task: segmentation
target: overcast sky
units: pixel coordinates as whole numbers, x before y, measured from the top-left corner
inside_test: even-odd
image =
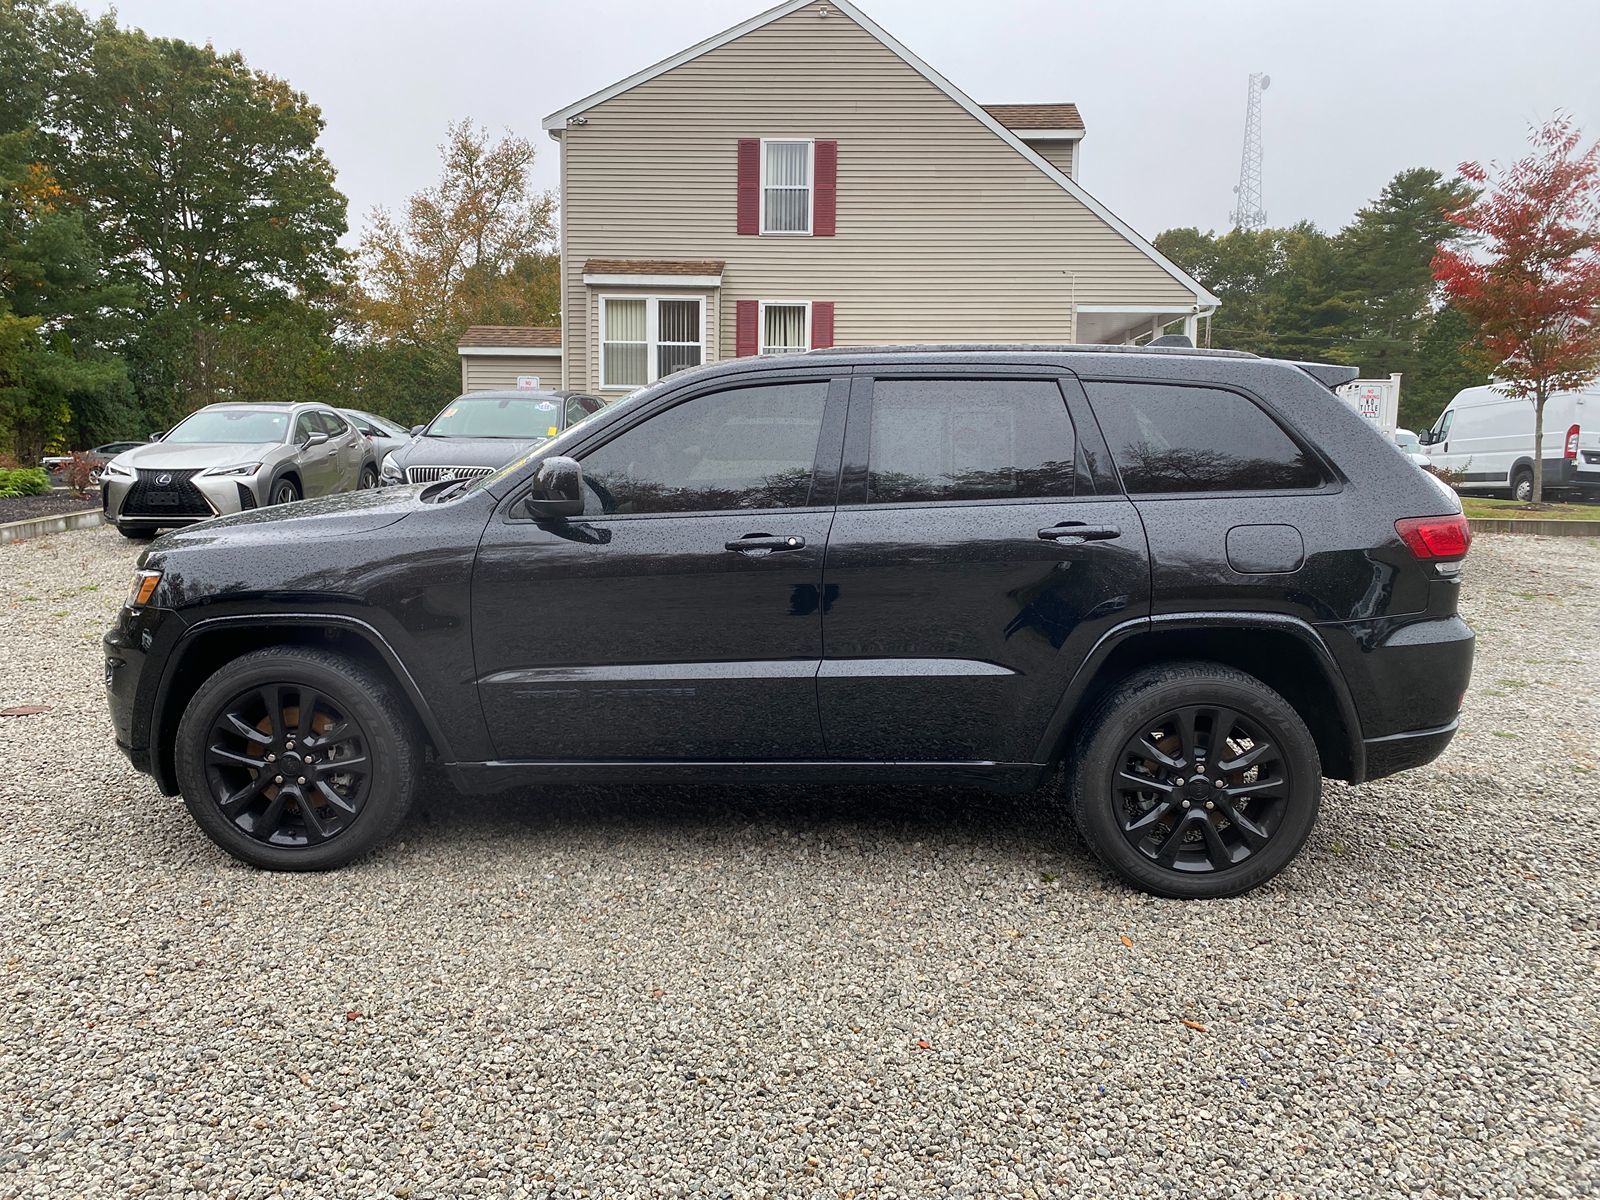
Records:
[[[1264,206],[1273,225],[1305,219],[1337,229],[1398,170],[1423,165],[1450,173],[1462,159],[1508,159],[1521,153],[1528,125],[1564,108],[1593,136],[1600,136],[1600,4],[1592,0],[1340,0],[1305,4],[1278,0],[1209,0],[1205,3],[1020,0],[862,0],[860,8],[979,103],[1074,101],[1088,126],[1079,181],[1147,237],[1175,225],[1225,228],[1238,174],[1247,78],[1252,70],[1271,73],[1264,106]],[[764,0],[561,0],[390,0],[380,4],[343,0],[122,0],[119,19],[152,33],[241,50],[252,65],[285,78],[321,106],[327,125],[324,139],[357,230],[373,205],[397,206],[434,177],[445,123],[463,116],[536,139],[538,185],[557,183],[557,147],[539,127],[543,116],[760,11]]]

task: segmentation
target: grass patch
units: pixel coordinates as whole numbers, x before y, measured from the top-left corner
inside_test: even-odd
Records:
[[[1600,520],[1600,506],[1563,503],[1550,503],[1538,510],[1514,500],[1462,496],[1461,501],[1464,514],[1469,518],[1552,520]]]
[[[1491,730],[1492,735],[1498,738],[1514,740],[1518,739],[1519,735],[1512,732],[1500,730]]]

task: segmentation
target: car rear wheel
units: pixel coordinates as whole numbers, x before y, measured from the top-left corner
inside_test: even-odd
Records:
[[[376,468],[370,464],[362,468],[357,487],[362,491],[378,487],[378,473]]]
[[[1080,736],[1068,774],[1070,806],[1085,842],[1101,861],[1131,885],[1159,896],[1197,899],[1230,896],[1249,891],[1277,874],[1297,855],[1313,827],[1320,802],[1321,770],[1315,743],[1298,714],[1282,696],[1253,677],[1220,664],[1173,663],[1140,671],[1120,683],[1097,707]]]
[[[273,485],[270,504],[279,505],[292,503],[301,499],[300,489],[295,480],[286,477],[278,481]]]
[[[184,711],[177,735],[176,762],[180,791],[193,818],[216,844],[240,860],[268,869],[317,870],[337,867],[373,849],[399,826],[411,805],[420,768],[419,740],[405,716],[409,707],[385,678],[360,662],[325,651],[280,645],[247,654],[225,665],[201,685]]]
[[[1511,477],[1511,495],[1514,500],[1525,503],[1531,502],[1533,495],[1533,478],[1531,470],[1524,468],[1518,468]]]

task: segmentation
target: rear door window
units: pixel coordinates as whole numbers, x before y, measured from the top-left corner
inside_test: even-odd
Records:
[[[868,465],[868,503],[912,503],[1069,497],[1075,494],[1075,435],[1059,385],[1051,380],[937,379],[876,380],[873,387]]]
[[[1147,383],[1086,383],[1085,388],[1125,488],[1131,494],[1269,491],[1318,488],[1324,481],[1322,466],[1261,408],[1242,394],[1217,388]]]

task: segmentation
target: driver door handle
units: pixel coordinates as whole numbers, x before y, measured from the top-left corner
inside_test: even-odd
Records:
[[[776,536],[763,533],[753,533],[725,543],[725,549],[744,554],[752,554],[779,553],[803,549],[806,545],[805,537],[795,535],[786,535]]]
[[[1100,541],[1120,538],[1120,527],[1108,525],[1097,526],[1087,525],[1080,522],[1061,522],[1054,526],[1042,528],[1037,531],[1038,538],[1042,540],[1057,541],[1069,540],[1080,541]]]

